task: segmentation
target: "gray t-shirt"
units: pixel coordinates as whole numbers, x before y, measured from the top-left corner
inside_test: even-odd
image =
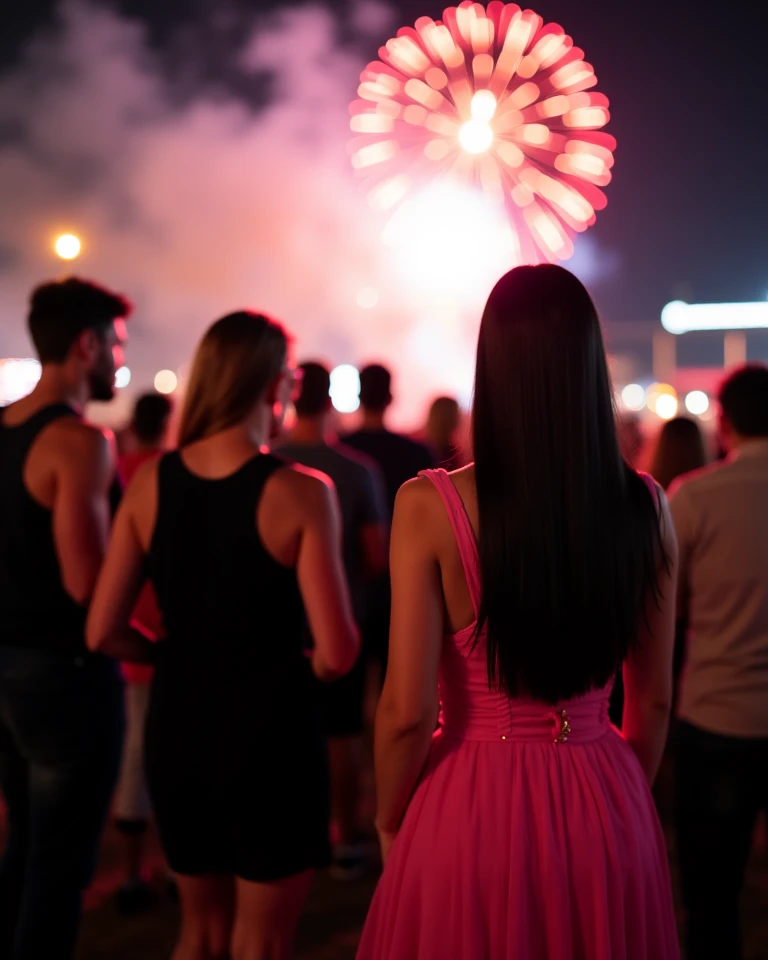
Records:
[[[374,461],[343,445],[287,443],[272,450],[275,455],[326,474],[334,482],[340,504],[343,528],[343,547],[344,561],[356,616],[359,620],[365,614],[367,594],[361,551],[360,528],[366,525],[385,523],[386,513],[383,489],[383,480],[378,466]]]

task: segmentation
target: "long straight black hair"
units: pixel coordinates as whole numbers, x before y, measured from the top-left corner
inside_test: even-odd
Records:
[[[482,598],[475,640],[486,630],[489,683],[515,696],[526,695],[554,703],[606,684],[635,644],[648,599],[659,602],[659,564],[664,561],[659,521],[654,500],[644,481],[623,461],[618,444],[611,386],[597,310],[580,280],[560,266],[519,266],[502,277],[490,295],[482,319],[478,342],[473,425],[482,584]]]

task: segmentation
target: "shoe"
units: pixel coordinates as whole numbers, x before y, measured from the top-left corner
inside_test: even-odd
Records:
[[[117,911],[124,916],[134,916],[142,913],[151,907],[155,900],[155,896],[147,883],[140,879],[125,883],[118,889],[115,895],[115,903]]]
[[[359,842],[352,844],[338,844],[333,848],[332,862],[328,872],[337,881],[348,882],[360,879],[369,869],[371,861],[370,856],[371,850],[369,842]]]

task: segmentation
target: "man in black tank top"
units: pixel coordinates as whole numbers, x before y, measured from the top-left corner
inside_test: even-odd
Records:
[[[0,786],[8,811],[8,838],[0,869],[0,957],[12,960],[72,957],[79,923],[81,894],[92,876],[100,836],[116,776],[122,737],[122,688],[115,664],[86,651],[84,632],[86,611],[106,547],[111,513],[119,497],[111,443],[101,430],[82,421],[81,411],[89,400],[111,400],[130,305],[124,298],[83,280],[74,278],[41,286],[32,295],[28,327],[42,365],[41,380],[30,395],[0,412]]]

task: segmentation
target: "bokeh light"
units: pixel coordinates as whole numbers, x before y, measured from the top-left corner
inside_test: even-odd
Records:
[[[596,85],[594,70],[561,27],[515,4],[491,3],[486,7],[466,0],[444,11],[440,22],[422,16],[413,28],[404,27],[378,51],[380,59],[368,65],[361,75],[357,99],[351,105],[351,128],[357,136],[350,143],[352,166],[367,181],[369,203],[379,211],[392,211],[431,180],[446,178],[479,187],[489,200],[504,209],[519,238],[523,262],[565,260],[573,253],[573,236],[591,226],[607,201],[601,189],[610,182],[616,139],[600,130],[610,119],[607,97],[588,90]]]
[[[81,251],[82,247],[80,239],[75,234],[62,234],[56,238],[54,246],[56,254],[63,260],[72,260],[78,257]]]
[[[663,394],[656,399],[655,408],[655,412],[662,420],[669,420],[675,417],[678,411],[678,401],[676,397],[667,394]]]
[[[178,384],[178,379],[176,374],[170,370],[166,369],[158,372],[154,379],[154,387],[157,392],[163,394],[170,394],[174,392]]]
[[[645,392],[642,386],[636,383],[632,383],[625,386],[621,392],[621,400],[625,408],[632,411],[640,411],[644,406],[646,401]]]
[[[41,365],[37,359],[20,359],[10,358],[0,360],[0,407],[14,402],[30,393],[40,379],[41,371]]]
[[[660,399],[665,396],[673,398],[677,404],[677,393],[674,387],[669,384],[656,382],[649,386],[646,391],[646,404],[649,410],[658,414],[657,406]]]
[[[115,388],[122,389],[129,385],[131,378],[131,370],[126,366],[120,366],[115,373]]]
[[[378,304],[379,298],[379,293],[375,288],[369,287],[362,287],[357,291],[356,300],[358,306],[364,309],[372,309]]]
[[[706,393],[700,390],[695,390],[688,393],[685,398],[685,406],[689,413],[700,416],[708,410],[710,405],[709,398]]]
[[[338,412],[346,414],[353,413],[360,407],[360,382],[359,371],[353,365],[343,364],[334,368],[330,375],[330,395],[333,406]]]

